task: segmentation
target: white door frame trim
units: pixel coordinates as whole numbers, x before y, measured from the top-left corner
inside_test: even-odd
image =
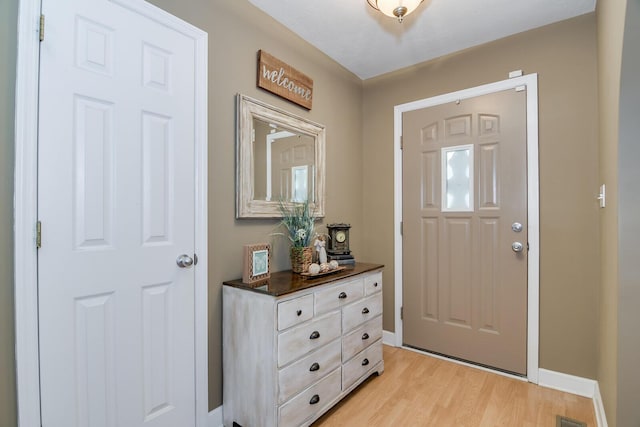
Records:
[[[538,383],[539,369],[539,259],[540,255],[539,240],[539,174],[538,151],[538,92],[537,73],[527,75],[433,97],[403,104],[394,107],[394,257],[395,275],[394,279],[395,311],[394,315],[395,345],[399,347],[403,346],[403,323],[401,319],[403,264],[401,226],[402,218],[402,152],[401,148],[402,126],[402,114],[406,112],[479,96],[505,90],[526,87],[527,141],[528,232],[529,245],[528,262],[527,343],[527,380],[533,383]]]
[[[19,0],[15,117],[15,173],[14,196],[14,270],[15,337],[18,426],[23,427],[40,427],[40,393],[39,372],[37,251],[35,245],[35,227],[37,215],[38,78],[39,72],[39,27],[41,0]],[[195,44],[195,159],[196,163],[195,172],[195,251],[201,261],[195,270],[194,316],[195,326],[195,411],[196,427],[206,427],[208,420],[208,406],[207,263],[207,169],[208,165],[207,146],[207,43],[207,33],[142,0],[109,0],[161,23],[193,39]]]

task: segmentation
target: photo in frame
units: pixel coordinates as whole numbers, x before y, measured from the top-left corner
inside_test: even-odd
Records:
[[[243,252],[243,270],[242,281],[247,284],[267,280],[270,276],[271,245],[267,243],[260,243],[256,244],[244,245]]]

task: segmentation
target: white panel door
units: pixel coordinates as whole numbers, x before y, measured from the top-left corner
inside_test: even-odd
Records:
[[[41,47],[38,209],[43,228],[43,245],[38,254],[42,423],[46,427],[193,426],[195,422],[194,325],[194,268],[180,268],[175,261],[181,253],[194,257],[194,147],[194,40],[128,8],[127,2],[100,0],[43,0],[43,13],[46,17],[46,38]]]

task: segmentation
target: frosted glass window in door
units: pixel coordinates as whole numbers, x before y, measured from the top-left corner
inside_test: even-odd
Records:
[[[442,158],[442,211],[457,211],[468,212],[473,211],[474,201],[473,194],[474,196],[474,173],[473,169],[474,161],[474,145],[462,145],[457,146],[442,148],[441,156]]]

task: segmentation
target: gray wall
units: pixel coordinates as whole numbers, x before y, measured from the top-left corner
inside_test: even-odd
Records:
[[[640,0],[628,0],[623,45],[620,92],[618,169],[619,199],[618,235],[619,259],[618,263],[619,273],[618,332],[618,404],[617,427],[637,427],[640,423],[640,370],[637,365],[640,360],[640,311],[638,307],[640,303],[640,238],[640,192],[638,188],[640,181],[640,10]]]
[[[17,42],[17,16],[18,0],[1,0],[0,5],[0,427],[17,425],[16,413],[14,330],[13,277],[13,199],[14,127],[15,74]]]

